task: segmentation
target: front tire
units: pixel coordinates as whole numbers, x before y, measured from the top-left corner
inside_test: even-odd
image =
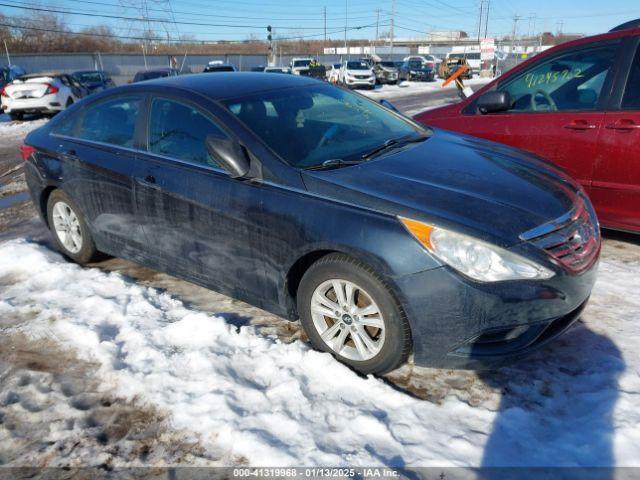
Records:
[[[331,353],[339,360],[364,374],[383,374],[396,368],[406,361],[410,351],[411,343],[410,329],[406,316],[384,280],[365,264],[342,254],[330,254],[317,261],[305,273],[298,288],[297,305],[302,325],[314,348]]]
[[[13,113],[13,112],[8,114],[9,118],[13,121],[22,121],[24,117],[22,113],[21,112],[17,112]]]
[[[47,204],[47,220],[57,248],[67,257],[79,264],[89,263],[97,257],[97,251],[88,227],[77,206],[66,193],[59,189],[53,191],[49,197]]]

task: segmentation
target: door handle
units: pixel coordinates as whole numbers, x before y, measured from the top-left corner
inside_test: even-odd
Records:
[[[609,129],[625,131],[630,131],[636,129],[640,129],[640,125],[633,120],[629,119],[623,119],[615,122],[611,124],[606,125],[606,128]]]
[[[564,126],[564,128],[574,130],[584,131],[585,130],[591,130],[596,128],[596,125],[593,124],[589,124],[587,121],[583,120],[575,120]]]
[[[156,190],[160,190],[160,186],[156,183],[156,178],[152,175],[148,175],[143,178],[136,178],[135,181],[142,186]]]

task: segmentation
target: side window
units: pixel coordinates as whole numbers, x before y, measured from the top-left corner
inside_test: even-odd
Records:
[[[211,134],[226,137],[222,130],[196,108],[172,100],[161,98],[157,98],[152,101],[149,119],[148,144],[148,150],[151,152],[185,161],[211,166],[218,166],[214,160],[209,156],[206,146],[206,137]]]
[[[640,48],[638,48],[628,77],[622,102],[622,109],[631,110],[640,110]]]
[[[497,89],[509,92],[513,102],[511,112],[581,111],[596,110],[606,77],[614,63],[618,42],[606,45],[577,50],[556,56],[523,72]]]
[[[78,137],[82,139],[101,142],[131,148],[134,144],[134,138],[135,124],[141,101],[139,96],[133,97],[122,97],[101,102],[87,107],[85,111],[79,127]]]
[[[59,77],[61,82],[66,86],[70,87],[71,85],[69,78],[65,75],[62,75]]]

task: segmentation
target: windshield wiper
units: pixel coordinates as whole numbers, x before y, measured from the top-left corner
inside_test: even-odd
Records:
[[[334,168],[351,165],[355,165],[361,163],[361,160],[345,160],[338,158],[330,159],[325,161],[320,164],[311,166],[304,169],[307,170],[320,170]]]
[[[395,139],[390,139],[386,140],[383,144],[362,155],[361,158],[364,160],[368,160],[388,149],[392,147],[395,148],[410,143],[422,142],[430,136],[427,134],[420,134],[416,136],[406,136]]]

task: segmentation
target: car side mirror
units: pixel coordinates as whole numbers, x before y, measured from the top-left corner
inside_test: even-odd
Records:
[[[477,107],[481,114],[502,112],[510,109],[512,104],[511,97],[509,93],[505,91],[491,91],[480,96],[477,101]]]
[[[208,135],[206,139],[206,145],[209,155],[223,168],[230,174],[231,178],[246,178],[250,170],[250,160],[247,152],[243,146],[235,140],[214,135]]]
[[[381,105],[385,107],[398,113],[400,113],[400,111],[389,101],[385,99],[381,99],[379,102]]]

